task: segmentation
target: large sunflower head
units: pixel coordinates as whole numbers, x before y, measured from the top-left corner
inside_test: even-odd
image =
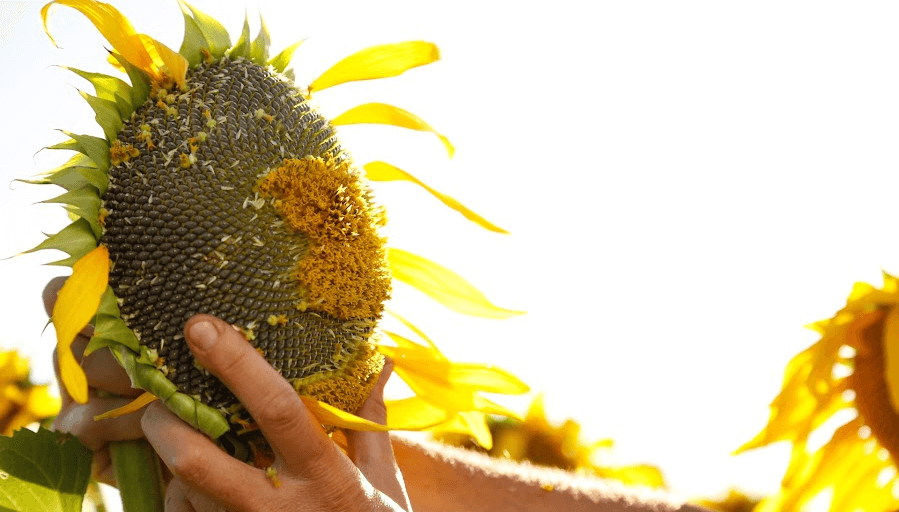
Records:
[[[251,39],[248,23],[234,45],[222,24],[184,3],[185,39],[178,52],[137,31],[115,7],[90,0],[57,0],[41,9],[45,24],[54,5],[67,5],[86,15],[113,46],[110,59],[130,80],[72,69],[95,86],[96,96],[80,93],[95,112],[106,138],[66,133],[71,139],[51,147],[78,152],[69,162],[31,182],[61,185],[67,192],[52,201],[65,204],[76,221],[34,249],[61,249],[70,255],[58,264],[73,265],[73,275],[62,289],[54,311],[62,380],[75,400],[87,400],[87,386],[69,347],[75,334],[91,320],[96,330],[87,352],[109,346],[136,385],[162,400],[178,415],[215,438],[228,431],[252,431],[254,424],[228,389],[195,362],[181,334],[186,320],[199,312],[219,316],[241,332],[295,388],[325,424],[383,429],[353,416],[378,377],[385,352],[397,360],[397,371],[418,395],[393,406],[396,428],[425,428],[458,421],[458,414],[510,413],[476,394],[480,391],[522,392],[528,389],[512,376],[493,368],[468,365],[462,369],[445,359],[426,337],[424,345],[390,333],[395,346],[381,345],[377,327],[394,278],[405,281],[459,312],[498,318],[518,313],[495,307],[458,275],[422,257],[387,247],[380,230],[386,221],[383,208],[375,203],[369,181],[411,181],[486,229],[502,230],[400,169],[380,161],[358,166],[339,142],[335,127],[344,124],[386,124],[437,134],[451,155],[453,146],[419,117],[383,102],[361,105],[329,121],[309,102],[312,94],[346,82],[391,77],[439,59],[437,47],[419,40],[372,47],[343,59],[307,86],[297,87],[287,67],[298,43],[271,58],[266,25]]]
[[[899,379],[899,279],[884,273],[884,286],[879,289],[862,282],[855,285],[845,307],[832,318],[814,324],[810,327],[822,335],[819,341],[793,358],[787,366],[782,391],[772,403],[768,425],[739,452],[780,441],[792,443],[792,455],[779,492],[763,500],[755,510],[763,512],[799,510],[825,492],[831,493],[829,510],[833,512],[852,512],[858,510],[881,512],[896,510],[899,505]],[[828,442],[819,448],[810,447],[809,436],[823,425],[846,417]]]

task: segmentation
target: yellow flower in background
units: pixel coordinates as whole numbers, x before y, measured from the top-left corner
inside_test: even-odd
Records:
[[[453,363],[407,320],[397,317],[427,342],[423,344],[376,329],[395,279],[409,284],[457,313],[502,319],[521,313],[497,307],[461,276],[421,256],[387,246],[380,229],[386,222],[384,208],[375,202],[371,182],[407,181],[421,186],[435,198],[487,230],[506,233],[453,198],[432,189],[411,174],[383,161],[356,165],[337,137],[337,127],[352,124],[392,125],[436,135],[451,157],[455,149],[446,137],[409,111],[382,103],[362,104],[329,121],[311,104],[311,96],[343,83],[392,77],[438,60],[440,51],[431,42],[413,41],[369,47],[338,62],[304,88],[295,86],[288,66],[299,42],[271,58],[266,26],[252,39],[247,21],[236,44],[219,22],[182,1],[186,36],[177,52],[135,29],[115,7],[91,0],[57,0],[42,8],[45,30],[53,5],[70,6],[86,16],[114,48],[109,58],[130,80],[70,68],[94,86],[97,96],[81,93],[93,110],[106,138],[67,133],[69,140],[50,147],[78,153],[65,164],[30,182],[62,186],[67,192],[47,202],[61,203],[77,220],[33,249],[59,249],[70,256],[56,264],[74,267],[53,311],[62,381],[77,402],[88,400],[86,381],[69,348],[76,333],[90,321],[95,331],[86,353],[108,346],[137,386],[149,392],[122,413],[158,397],[181,418],[212,436],[252,433],[254,425],[228,390],[194,362],[182,336],[184,322],[198,312],[216,315],[231,323],[290,381],[322,424],[357,429],[453,429],[471,433],[489,446],[480,418],[486,413],[515,415],[481,396],[481,392],[524,393],[529,388],[512,375],[489,365]],[[353,415],[378,377],[385,354],[395,358],[397,371],[416,395],[388,403],[389,426],[376,425]]]
[[[48,385],[35,385],[29,381],[29,362],[14,351],[0,351],[0,435],[9,436],[16,430],[34,423],[43,421],[56,415],[61,407],[60,398],[50,395]]]
[[[716,499],[707,498],[695,500],[694,503],[713,511],[720,512],[751,512],[757,507],[761,500],[748,495],[736,489],[730,489],[724,497]]]
[[[665,488],[666,484],[660,468],[647,464],[621,465],[609,463],[608,456],[615,443],[610,439],[604,439],[591,443],[585,443],[581,438],[581,426],[573,420],[567,419],[560,425],[552,425],[546,418],[543,395],[538,395],[532,403],[524,420],[487,418],[486,424],[493,439],[493,447],[477,447],[476,440],[468,434],[436,428],[433,436],[445,443],[485,452],[492,457],[529,462],[536,465],[552,467],[618,481],[628,485],[643,486],[654,488]]]
[[[862,282],[855,285],[845,306],[832,318],[809,326],[822,335],[819,341],[793,358],[787,366],[782,390],[772,403],[768,424],[755,438],[739,449],[737,453],[781,441],[792,444],[791,458],[779,492],[763,500],[755,510],[761,512],[800,510],[824,491],[832,492],[830,512],[885,512],[899,509],[899,479],[896,474],[899,453],[899,308],[899,279],[885,273],[881,290]],[[814,450],[808,447],[809,436],[839,411],[851,411],[857,414],[838,427],[826,444]]]

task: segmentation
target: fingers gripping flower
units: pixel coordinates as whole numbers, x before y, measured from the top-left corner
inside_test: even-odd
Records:
[[[323,424],[364,429],[387,428],[353,416],[376,381],[384,361],[377,326],[395,276],[459,312],[502,318],[518,313],[498,308],[456,274],[422,257],[387,247],[380,230],[386,221],[383,208],[374,202],[369,181],[409,181],[420,185],[448,206],[489,230],[503,231],[449,197],[428,187],[408,173],[380,161],[357,167],[337,139],[335,126],[343,124],[385,124],[434,133],[452,155],[453,145],[424,121],[400,108],[378,103],[361,105],[329,122],[310,104],[310,94],[346,82],[395,76],[438,59],[436,46],[422,41],[370,47],[341,61],[301,91],[293,83],[287,67],[299,43],[270,58],[266,27],[251,40],[248,23],[234,45],[223,27],[209,16],[183,3],[185,39],[178,53],[136,30],[113,6],[89,0],[58,0],[41,9],[45,24],[54,5],[70,6],[89,18],[113,46],[111,58],[128,74],[131,84],[110,76],[72,69],[95,86],[96,96],[80,93],[93,109],[106,138],[66,133],[71,139],[50,148],[77,151],[70,161],[31,182],[60,185],[68,191],[51,202],[63,203],[78,220],[33,249],[60,249],[70,257],[58,263],[75,268],[54,309],[62,378],[73,399],[87,401],[86,382],[68,347],[77,332],[92,319],[96,331],[86,353],[109,346],[136,386],[151,393],[134,404],[136,408],[156,396],[184,420],[213,437],[254,430],[253,422],[229,390],[195,362],[183,339],[184,322],[197,313],[216,315],[234,326],[291,383]],[[523,392],[528,388],[505,372],[489,367],[453,374],[452,365],[434,348],[417,345],[416,358],[399,357],[396,370],[436,389],[394,408],[391,428],[428,428],[466,415],[508,411],[482,398],[474,399],[478,391]],[[438,360],[441,372],[413,370]]]

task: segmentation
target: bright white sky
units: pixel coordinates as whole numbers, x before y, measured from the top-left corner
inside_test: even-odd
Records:
[[[429,303],[414,291],[398,290],[393,308],[405,312],[455,359],[498,363],[544,392],[552,419],[574,418],[583,424],[585,437],[614,437],[621,461],[658,463],[675,489],[690,494],[715,494],[734,484],[758,493],[773,491],[787,462],[784,448],[733,457],[728,454],[762,428],[788,358],[816,339],[803,325],[829,316],[841,306],[854,280],[879,281],[880,268],[899,273],[896,193],[899,175],[899,5],[892,2],[749,1],[744,2],[683,1],[581,2],[450,2],[428,4],[420,1],[218,2],[196,0],[197,5],[224,22],[236,37],[247,7],[255,35],[260,10],[266,17],[276,51],[307,36],[293,63],[303,84],[344,56],[369,44],[428,38],[442,46],[443,61],[395,79],[344,86],[315,96],[324,113],[333,116],[362,101],[387,101],[419,114],[456,143],[457,157],[448,161],[435,137],[398,130],[359,127],[345,130],[346,143],[361,162],[383,158],[409,171],[511,231],[510,237],[486,233],[408,185],[396,184],[377,189],[391,216],[392,244],[423,254],[462,273],[502,306],[530,311],[527,316],[504,321],[471,320]],[[2,184],[50,168],[68,156],[38,149],[64,139],[54,128],[102,135],[75,89],[91,87],[53,64],[105,71],[103,41],[80,14],[60,7],[52,21],[61,49],[55,49],[40,29],[39,2],[31,2],[19,22],[0,21],[0,96],[5,104],[0,143]],[[53,255],[43,254],[0,262],[2,346],[20,348],[34,359],[36,380],[51,378],[52,328],[40,336],[45,320],[38,296],[45,280],[66,270],[39,266]],[[29,248],[66,222],[60,208],[31,203],[51,197],[52,189],[16,184],[0,187],[0,256]],[[177,49],[183,28],[176,2],[118,2],[137,27]],[[523,410],[529,398],[506,402]],[[15,2],[0,2],[4,17]]]

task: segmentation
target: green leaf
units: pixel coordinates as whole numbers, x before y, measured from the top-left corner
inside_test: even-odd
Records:
[[[81,512],[83,499],[91,473],[92,453],[73,437],[40,428],[37,433],[23,428],[15,432],[12,437],[0,436],[0,510],[24,512]]]
[[[82,218],[64,228],[58,233],[51,235],[45,240],[37,246],[20,254],[26,254],[40,250],[51,249],[56,249],[65,252],[71,257],[51,264],[56,265],[69,266],[86,254],[97,247],[97,241],[89,222]]]
[[[207,44],[208,51],[216,58],[221,58],[231,46],[230,38],[227,31],[224,26],[212,17],[197,9],[183,0],[178,0],[183,12],[185,12],[185,7],[190,10],[193,15],[193,20],[203,36]]]
[[[117,104],[113,101],[102,99],[98,97],[92,96],[80,90],[79,93],[88,103],[95,112],[95,119],[104,131],[108,141],[115,141],[119,131],[122,127],[123,123]]]
[[[281,52],[267,63],[279,72],[284,73],[291,61],[295,51],[304,41],[304,39],[288,47]]]
[[[260,13],[260,30],[257,36],[251,44],[250,55],[250,60],[264,67],[269,57],[270,39],[270,34],[264,21]]]
[[[234,59],[239,58],[237,57],[249,58],[250,54],[250,32],[249,27],[248,18],[245,14],[245,19],[241,35],[235,46],[228,51],[229,58]]]
[[[117,95],[124,98],[131,98],[131,86],[121,79],[100,73],[89,72],[74,68],[65,66],[59,66],[80,76],[92,84],[95,88],[95,92],[96,96],[102,99],[115,102]]]
[[[42,201],[42,203],[59,203],[68,205],[66,209],[70,212],[89,222],[96,238],[100,238],[102,231],[98,218],[101,201],[98,191],[92,187],[85,187],[87,188],[74,189],[52,199]]]

